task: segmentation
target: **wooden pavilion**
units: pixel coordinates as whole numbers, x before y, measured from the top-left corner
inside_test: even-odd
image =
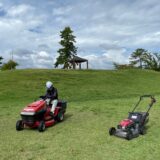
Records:
[[[76,65],[80,66],[79,67],[80,70],[81,68],[81,63],[87,62],[86,63],[86,69],[88,69],[88,60],[77,56],[75,56],[69,61],[72,65],[74,70],[75,68],[76,70]]]

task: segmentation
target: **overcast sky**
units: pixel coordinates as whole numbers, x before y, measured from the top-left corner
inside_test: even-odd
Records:
[[[76,38],[78,50],[77,54],[80,56],[89,59],[89,68],[102,69],[112,69],[112,62],[123,63],[128,63],[129,56],[136,48],[143,48],[153,52],[160,52],[160,46],[160,1],[158,0],[89,0],[0,0],[0,54],[6,62],[11,57],[10,55],[12,51],[14,55],[13,58],[20,64],[19,68],[52,68],[56,58],[58,56],[57,51],[60,46],[58,42],[60,41],[59,32],[65,28],[65,26],[70,26],[74,32]]]

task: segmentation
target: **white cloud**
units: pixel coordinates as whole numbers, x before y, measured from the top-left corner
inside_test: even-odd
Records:
[[[44,51],[42,51],[36,54],[32,54],[31,56],[31,59],[33,63],[33,67],[40,68],[53,68],[53,58],[49,55],[50,54]]]
[[[11,53],[12,51],[13,55],[13,59],[19,64],[18,68],[53,68],[53,58],[51,54],[47,52],[42,50],[43,51],[39,51],[37,50],[33,51],[22,49],[17,49],[9,52]],[[9,58],[11,58],[10,56]]]
[[[107,69],[105,68],[110,69],[114,66],[112,66],[112,62],[108,61],[107,57],[104,55],[99,56],[92,54],[93,55],[89,55],[85,56],[86,60],[87,58],[89,63],[89,68],[92,69],[97,69],[97,67],[98,65],[100,69]],[[83,68],[85,68],[85,64],[83,64]]]
[[[60,46],[58,42],[60,41],[59,32],[66,26],[71,26],[72,29],[77,38],[76,38],[78,49],[78,55],[89,59],[89,64],[94,68],[110,68],[113,60],[119,63],[128,63],[128,55],[138,47],[144,48],[150,50],[159,51],[160,35],[160,23],[159,19],[160,9],[160,4],[159,0],[130,1],[126,0],[121,2],[117,0],[110,0],[106,1],[102,0],[96,1],[91,0],[85,1],[86,0],[76,1],[61,1],[57,0],[53,1],[46,1],[40,0],[20,2],[22,1],[1,0],[0,5],[0,42],[1,40],[0,48],[0,52],[5,59],[5,60],[9,58],[10,51],[18,48],[22,48],[29,51],[28,55],[23,51],[21,56],[17,54],[15,56],[23,68],[28,67],[51,67],[57,55],[57,51]]]
[[[38,52],[37,56],[42,59],[46,59],[50,58],[49,54],[45,51],[42,51]]]
[[[121,64],[128,63],[128,60],[125,53],[127,51],[124,49],[112,49],[108,50],[105,54],[104,52],[104,55],[108,61],[112,62],[116,62]]]
[[[11,16],[15,17],[16,16],[22,16],[29,12],[31,12],[33,9],[34,8],[29,5],[23,4],[19,4],[21,5],[16,5],[11,7],[8,11],[8,15]]]
[[[53,11],[53,15],[56,16],[61,16],[71,13],[72,9],[72,7],[70,6],[63,6],[65,7],[54,8]]]
[[[116,49],[118,48],[113,49],[111,46],[112,49],[110,49],[108,48],[104,53],[100,55],[92,54],[85,56],[84,57],[84,58],[88,59],[89,63],[89,68],[93,68],[96,69],[98,65],[99,67],[97,68],[103,69],[109,68],[108,69],[114,68],[113,67],[113,62],[115,62],[121,64],[127,64],[129,63],[128,60],[129,57],[127,56],[126,58],[126,50],[122,48]],[[85,68],[85,65],[83,65],[83,68]]]

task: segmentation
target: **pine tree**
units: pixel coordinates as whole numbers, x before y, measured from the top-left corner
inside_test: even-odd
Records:
[[[55,66],[56,69],[59,65],[63,65],[63,69],[67,69],[71,67],[69,61],[75,56],[77,51],[77,47],[75,47],[74,43],[76,42],[75,39],[76,38],[73,34],[73,32],[70,27],[64,27],[66,28],[62,31],[60,31],[60,33],[61,41],[59,42],[62,47],[63,48],[60,48],[57,52],[59,53],[59,57],[57,57],[56,61]]]

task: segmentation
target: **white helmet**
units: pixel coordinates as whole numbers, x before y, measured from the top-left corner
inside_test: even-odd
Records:
[[[51,89],[49,88],[53,87],[53,83],[51,81],[47,81],[46,84],[47,89]]]

